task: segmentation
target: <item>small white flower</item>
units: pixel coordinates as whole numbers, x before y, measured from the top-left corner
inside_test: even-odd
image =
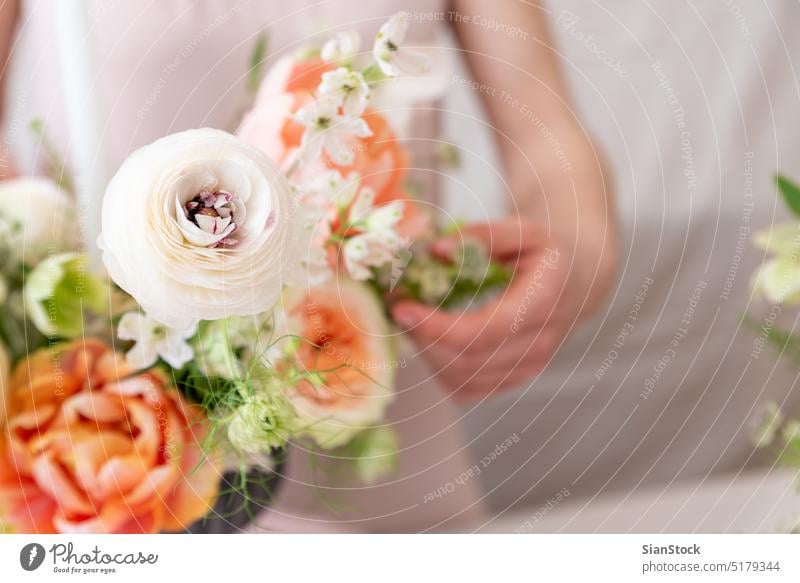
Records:
[[[365,218],[366,228],[371,232],[384,232],[393,231],[397,225],[402,219],[405,207],[404,201],[394,201],[389,203],[375,207],[369,212]]]
[[[324,73],[318,89],[320,95],[338,98],[341,102],[343,111],[346,116],[357,117],[361,116],[365,110],[370,97],[370,89],[364,78],[360,72],[351,70],[345,67],[339,67],[338,69]]]
[[[373,48],[373,56],[381,70],[388,77],[395,77],[402,73],[417,75],[427,72],[429,68],[425,57],[421,54],[403,47],[408,26],[408,15],[404,12],[399,12],[391,17],[379,30]]]
[[[353,279],[359,281],[370,279],[373,275],[369,268],[378,267],[393,260],[397,252],[402,246],[403,242],[394,232],[376,233],[365,232],[347,239],[343,246],[343,253],[346,267],[348,272]]]
[[[320,207],[338,200],[344,196],[351,198],[360,181],[359,173],[351,172],[345,177],[336,169],[324,169],[316,172],[307,179],[297,185],[296,188],[303,203]]]
[[[360,35],[355,31],[348,31],[339,33],[325,43],[321,50],[321,58],[325,61],[331,62],[334,61],[347,60],[353,57],[359,51],[361,43]]]
[[[154,320],[140,312],[129,312],[123,315],[118,325],[117,336],[123,340],[133,340],[136,344],[126,353],[126,358],[135,368],[140,369],[148,368],[155,363],[159,356],[172,367],[178,369],[192,359],[194,355],[193,348],[186,342],[197,332],[197,324],[193,323],[179,328],[170,328]]]
[[[358,188],[359,184],[357,180],[345,185],[334,202],[338,215],[346,215],[345,225],[347,229],[354,228],[360,230],[360,233],[346,239],[342,246],[345,267],[353,279],[362,281],[373,277],[369,267],[378,267],[393,260],[406,243],[397,233],[395,227],[403,217],[404,205],[401,200],[374,207],[375,192],[370,188]]]
[[[784,421],[783,416],[777,404],[773,402],[768,402],[751,418],[751,439],[753,444],[757,447],[765,447],[771,444],[774,440]]]
[[[301,142],[301,160],[306,163],[312,162],[318,158],[323,151],[327,154],[334,163],[340,165],[348,165],[352,163],[354,154],[347,142],[352,136],[364,138],[372,135],[368,126],[363,119],[340,115],[339,110],[342,100],[329,97],[324,97],[313,103],[299,110],[295,116],[296,121],[307,128]]]
[[[765,261],[753,276],[753,286],[757,292],[762,292],[771,303],[778,303],[795,304],[800,303],[800,227],[796,224],[775,225],[770,229],[756,233],[753,240],[755,246],[773,254],[771,258]]]

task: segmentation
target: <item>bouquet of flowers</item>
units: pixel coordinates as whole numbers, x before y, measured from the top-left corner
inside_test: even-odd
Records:
[[[270,475],[284,445],[295,440],[323,449],[349,447],[359,475],[367,482],[392,469],[396,446],[394,435],[382,422],[393,394],[394,356],[386,302],[399,295],[435,304],[453,304],[484,289],[507,282],[509,275],[476,243],[467,241],[455,258],[441,259],[426,252],[424,242],[436,235],[435,221],[423,213],[405,188],[408,153],[399,145],[389,121],[369,104],[373,85],[406,72],[424,73],[425,59],[403,46],[407,18],[401,12],[379,29],[370,61],[362,64],[355,33],[339,34],[322,46],[279,61],[265,78],[236,135],[213,129],[196,129],[169,135],[130,154],[108,185],[102,207],[102,271],[80,249],[69,183],[24,178],[0,185],[0,304],[0,530],[15,532],[152,532],[185,530],[210,513],[220,495],[223,471],[239,476],[233,488],[246,494],[252,477]]]

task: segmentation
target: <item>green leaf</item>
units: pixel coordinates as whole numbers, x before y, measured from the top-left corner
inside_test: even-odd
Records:
[[[267,35],[264,31],[257,39],[250,60],[250,66],[248,72],[248,87],[251,92],[255,93],[259,88],[262,78],[262,67],[266,56],[268,43]]]
[[[788,178],[786,176],[778,174],[775,178],[775,180],[780,192],[789,208],[795,216],[800,218],[800,187]]]

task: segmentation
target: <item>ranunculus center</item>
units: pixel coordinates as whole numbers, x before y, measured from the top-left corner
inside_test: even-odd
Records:
[[[214,236],[214,242],[210,246],[216,247],[221,245],[230,246],[238,242],[230,236],[240,227],[236,219],[241,220],[240,214],[241,206],[235,196],[225,191],[203,191],[184,205],[185,216],[195,225],[204,232]]]

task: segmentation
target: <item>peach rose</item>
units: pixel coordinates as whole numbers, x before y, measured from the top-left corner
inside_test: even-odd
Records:
[[[387,407],[393,398],[392,386],[396,365],[388,322],[376,294],[368,285],[342,277],[309,289],[289,300],[289,314],[290,326],[302,340],[298,346],[297,355],[300,365],[310,372],[317,371],[316,380],[302,381],[289,395],[299,416],[300,429],[324,447],[336,447],[348,442],[354,435],[382,421]]]
[[[204,418],[174,390],[169,390],[165,379],[155,371],[134,375],[124,359],[98,340],[90,338],[34,353],[14,369],[7,387],[7,409],[0,438],[0,530],[29,533],[152,533],[167,530],[181,530],[206,514],[217,495],[218,478],[217,469],[202,456],[201,445],[207,430]]]

